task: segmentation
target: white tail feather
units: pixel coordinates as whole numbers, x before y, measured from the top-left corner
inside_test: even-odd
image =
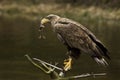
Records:
[[[104,58],[98,59],[100,58],[95,57],[94,59],[98,64],[102,64],[104,66],[108,66],[107,60],[106,62]]]

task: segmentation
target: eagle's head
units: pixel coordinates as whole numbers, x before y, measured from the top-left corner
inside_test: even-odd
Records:
[[[51,23],[52,24],[53,23],[60,18],[58,15],[50,14],[49,15],[42,19],[41,21],[40,30],[45,27],[45,24]]]

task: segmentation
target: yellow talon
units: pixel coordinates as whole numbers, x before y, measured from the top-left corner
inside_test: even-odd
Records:
[[[66,71],[67,71],[71,69],[72,59],[70,56],[67,60],[64,60],[64,66],[65,64],[64,69]]]

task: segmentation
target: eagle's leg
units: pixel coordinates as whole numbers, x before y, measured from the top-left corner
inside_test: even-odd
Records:
[[[65,64],[64,69],[66,71],[67,71],[71,69],[72,61],[72,57],[70,55],[69,58],[64,60],[64,66]]]

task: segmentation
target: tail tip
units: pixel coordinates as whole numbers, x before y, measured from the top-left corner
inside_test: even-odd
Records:
[[[103,65],[104,66],[108,66],[108,65],[107,61],[103,58],[100,59],[96,57],[93,59],[99,64]]]

